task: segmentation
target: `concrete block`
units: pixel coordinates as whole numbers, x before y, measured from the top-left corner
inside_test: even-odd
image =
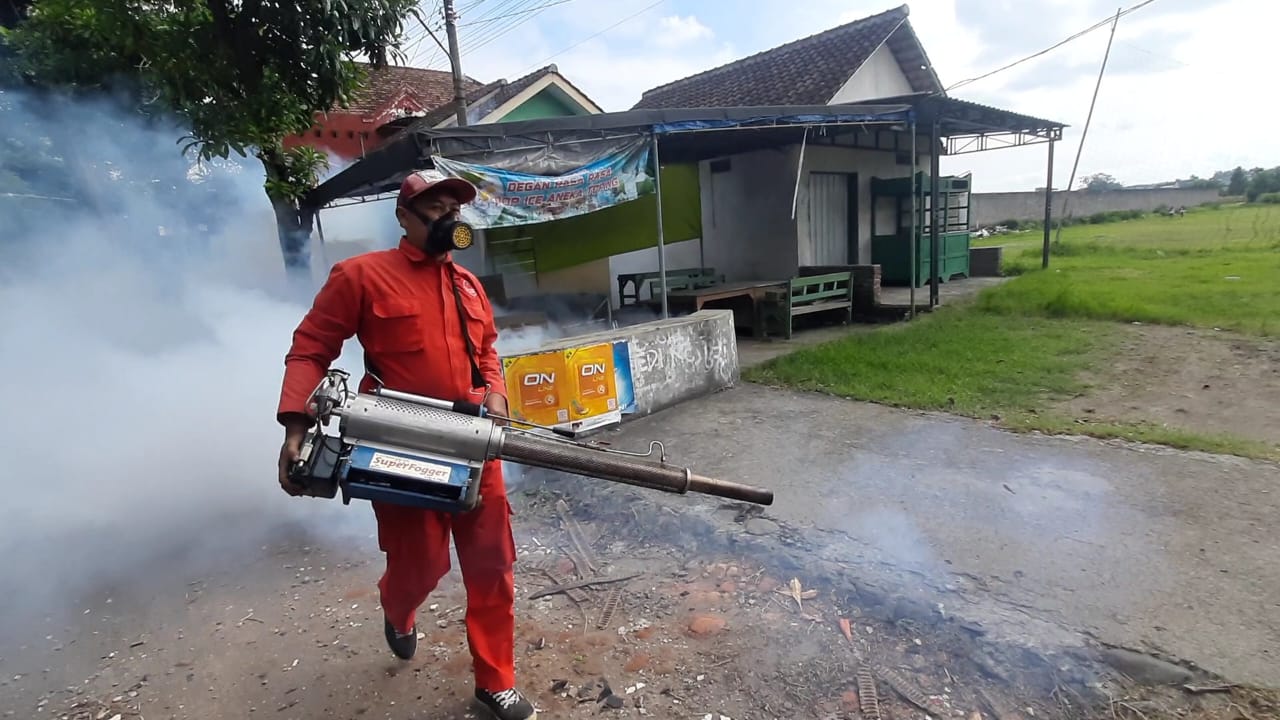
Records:
[[[1003,246],[988,246],[986,247],[974,247],[970,249],[970,277],[997,277],[1001,275]]]
[[[739,380],[739,370],[733,310],[702,310],[686,317],[653,322],[621,329],[629,341],[633,377],[637,407],[635,416],[643,416],[689,399],[730,387]]]
[[[623,419],[645,416],[687,400],[734,386],[740,377],[733,311],[726,309],[710,309],[683,316],[559,339],[529,353],[571,348],[621,340],[628,342],[636,408],[634,413],[624,415]]]

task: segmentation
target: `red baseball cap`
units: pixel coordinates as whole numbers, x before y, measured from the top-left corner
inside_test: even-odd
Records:
[[[421,194],[432,189],[448,190],[462,205],[474,200],[477,195],[477,189],[473,184],[460,178],[442,176],[437,173],[433,173],[434,177],[429,177],[425,171],[419,171],[411,174],[405,178],[401,185],[397,201],[398,205],[405,205]]]

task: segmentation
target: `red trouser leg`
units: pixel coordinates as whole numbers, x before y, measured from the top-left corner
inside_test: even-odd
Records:
[[[379,545],[386,557],[386,568],[378,583],[385,616],[399,632],[405,633],[414,627],[416,612],[449,569],[449,518],[437,512],[374,502],[373,506],[377,520]]]
[[[496,692],[514,687],[514,566],[516,551],[512,534],[510,506],[505,493],[500,462],[492,461],[486,465],[481,489],[483,504],[473,512],[453,518],[453,535],[467,596],[466,624],[469,644],[474,663],[476,687]]]
[[[477,687],[497,692],[514,686],[514,551],[509,508],[498,460],[486,464],[481,484],[482,504],[472,512],[454,516],[448,514],[374,503],[379,529],[379,543],[387,558],[387,568],[379,583],[384,611],[399,631],[406,632],[413,626],[415,613],[449,568],[448,540],[451,529],[467,594],[466,625]]]

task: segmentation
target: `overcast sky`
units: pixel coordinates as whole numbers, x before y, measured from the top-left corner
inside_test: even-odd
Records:
[[[1242,129],[1268,127],[1280,102],[1269,88],[1275,73],[1272,50],[1280,20],[1280,3],[1275,0],[1159,0],[1121,19],[1077,176],[1105,171],[1130,184],[1206,175],[1223,168],[1280,165],[1280,137]],[[608,112],[631,108],[644,90],[896,6],[891,0],[608,0],[457,0],[464,72],[478,80],[513,79],[550,62]],[[909,3],[911,22],[946,87],[1045,48],[1140,0],[919,0]],[[1070,124],[1056,151],[1054,186],[1067,185],[1109,31],[1104,27],[1039,58],[951,92],[955,96]],[[982,191],[1030,189],[1045,184],[1045,147],[999,149],[943,159],[943,172],[975,172],[975,187]],[[416,47],[415,65],[447,69],[447,60],[429,39]],[[422,0],[425,11],[439,8],[439,0]]]

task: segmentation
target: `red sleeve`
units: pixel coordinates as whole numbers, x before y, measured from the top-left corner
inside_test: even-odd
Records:
[[[285,370],[276,419],[283,424],[287,414],[306,413],[308,400],[334,360],[340,355],[344,342],[355,334],[358,327],[362,299],[360,289],[349,267],[342,263],[334,264],[325,283],[316,295],[313,305],[293,333],[292,344],[285,358]]]
[[[485,321],[483,327],[483,335],[481,345],[477,350],[479,357],[478,366],[485,380],[489,386],[491,394],[498,395],[506,399],[507,393],[500,357],[495,347],[498,335],[492,307],[486,293],[482,291],[480,295],[483,299],[485,310]],[[479,289],[480,285],[477,280],[473,285]]]

